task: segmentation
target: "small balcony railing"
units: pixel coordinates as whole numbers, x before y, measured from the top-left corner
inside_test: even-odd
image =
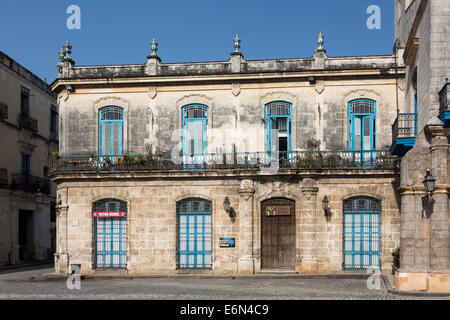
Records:
[[[439,117],[442,122],[443,122],[445,127],[449,127],[450,125],[450,104],[449,106],[450,98],[450,82],[446,82],[446,83],[443,87],[439,93],[440,106]]]
[[[8,117],[8,106],[4,103],[0,102],[0,120],[7,119]]]
[[[51,191],[50,186],[50,179],[44,178],[28,175],[14,174],[12,176],[11,189],[20,189],[26,192],[30,192],[35,193],[40,192],[44,194],[50,194]]]
[[[392,134],[393,142],[399,138],[409,138],[417,136],[417,113],[399,113],[392,127]]]
[[[7,186],[8,184],[8,170],[4,168],[0,168],[0,186]]]
[[[188,155],[181,156],[176,159],[172,159],[171,155],[132,155],[86,156],[65,156],[51,159],[50,173],[77,171],[85,172],[120,171],[136,171],[199,170],[242,169],[335,169],[362,168],[376,168],[380,169],[395,168],[398,164],[398,158],[389,154],[386,150],[375,150],[371,151],[302,151],[286,152],[271,156],[264,152],[246,152]]]
[[[31,117],[27,114],[22,113],[22,114],[19,115],[19,124],[20,128],[24,128],[33,131],[38,131],[38,120]]]

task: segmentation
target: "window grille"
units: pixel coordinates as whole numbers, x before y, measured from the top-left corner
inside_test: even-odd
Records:
[[[375,112],[375,105],[374,101],[370,100],[355,100],[350,102],[350,113],[355,114],[371,114]]]
[[[184,118],[187,119],[207,119],[207,107],[202,105],[191,105],[184,108]]]
[[[290,116],[291,114],[291,106],[289,103],[283,102],[274,102],[276,103],[272,103],[267,106],[267,116],[272,117],[283,117]]]
[[[101,120],[123,120],[123,109],[119,107],[108,107],[101,109]]]

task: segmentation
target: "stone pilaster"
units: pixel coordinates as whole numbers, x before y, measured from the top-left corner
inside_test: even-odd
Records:
[[[254,269],[253,242],[253,207],[254,193],[255,193],[253,180],[246,179],[241,181],[239,189],[239,210],[240,232],[238,246],[239,251],[238,272],[240,274],[253,274],[255,270]]]
[[[430,218],[431,229],[430,240],[430,272],[439,272],[450,273],[450,238],[449,221],[448,172],[448,166],[449,148],[448,139],[443,128],[429,128],[429,131],[432,136],[430,149],[431,159],[431,172],[436,180],[436,188],[433,194],[433,211]]]
[[[58,205],[57,208],[57,246],[55,256],[55,272],[62,274],[68,273],[69,262],[68,245],[68,206]]]
[[[302,182],[302,194],[300,227],[302,231],[301,252],[301,264],[296,266],[296,269],[302,273],[316,273],[318,270],[318,265],[316,249],[316,204],[318,188],[315,185],[316,180],[309,178],[305,178]]]

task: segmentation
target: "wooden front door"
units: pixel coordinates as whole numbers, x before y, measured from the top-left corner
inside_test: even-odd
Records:
[[[264,269],[295,269],[295,240],[296,236],[295,223],[295,202],[291,200],[280,198],[275,198],[262,202],[261,207],[261,267]]]

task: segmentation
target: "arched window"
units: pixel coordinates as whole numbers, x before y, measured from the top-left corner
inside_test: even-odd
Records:
[[[178,228],[178,268],[183,269],[210,269],[212,266],[212,223],[211,219],[212,209],[212,205],[211,201],[206,200],[199,198],[189,198],[177,202]]]
[[[182,125],[183,129],[182,144],[183,164],[192,164],[196,165],[205,163],[207,154],[208,139],[207,134],[208,108],[207,106],[199,104],[193,104],[182,107]]]
[[[127,260],[127,225],[126,221],[127,213],[127,203],[116,199],[104,199],[93,203],[94,237],[94,267],[97,269],[115,269],[126,268]]]
[[[108,106],[110,107],[105,107],[99,110],[99,154],[107,157],[114,158],[114,156],[120,156],[123,152],[123,135],[124,127],[123,129],[124,115],[123,108],[118,107],[114,106]]]
[[[348,148],[352,151],[371,151],[376,149],[376,102],[368,99],[358,99],[349,102],[348,106],[349,132],[349,141]]]
[[[345,200],[343,209],[344,213],[344,269],[362,269],[370,267],[380,267],[380,229],[381,201],[377,199],[361,196],[363,197],[355,197]]]
[[[292,150],[292,141],[291,137],[292,125],[292,103],[281,101],[275,101],[265,105],[265,140],[266,150],[269,156],[275,151],[279,151],[281,157],[287,158]],[[273,135],[273,130],[278,130],[278,136],[276,139]],[[275,145],[278,144],[278,150],[275,150]]]

